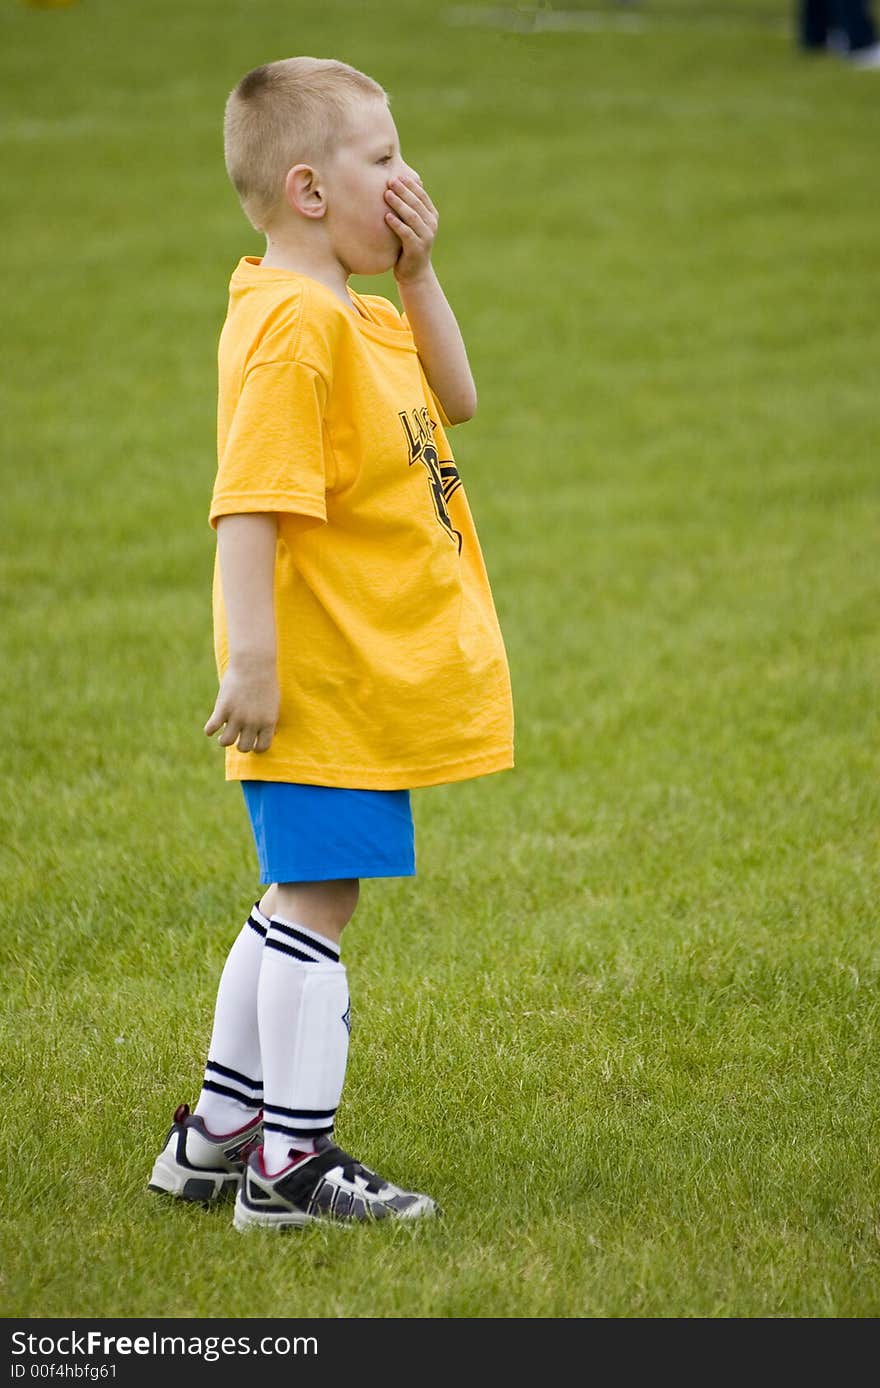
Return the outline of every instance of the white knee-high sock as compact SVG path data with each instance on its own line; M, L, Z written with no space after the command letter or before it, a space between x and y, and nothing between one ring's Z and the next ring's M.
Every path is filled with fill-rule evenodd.
M350 1025L350 1007L346 970L340 962L337 944L294 922L273 915L269 923L261 962L257 1005L264 1091L264 1128L263 1161L269 1175L289 1164L291 1151L312 1151L316 1136L332 1132L346 1071Z
M265 937L269 924L256 903L230 950L219 983L211 1042L202 1090L194 1111L216 1135L232 1132L252 1122L262 1107L263 1089L257 1011L258 982Z

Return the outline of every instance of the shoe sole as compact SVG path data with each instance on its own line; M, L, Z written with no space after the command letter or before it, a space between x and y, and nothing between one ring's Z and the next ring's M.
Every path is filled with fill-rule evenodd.
M236 1201L233 1218L234 1227L242 1233L260 1228L273 1230L278 1233L316 1223L342 1228L409 1221L421 1218L436 1218L442 1213L434 1202L428 1199L428 1203L414 1208L410 1215L403 1212L384 1218L370 1217L366 1219L335 1218L331 1215L314 1216L300 1211L260 1211L243 1204L239 1197Z
M318 1222L317 1218L304 1212L293 1211L273 1213L249 1209L237 1200L233 1217L234 1227L241 1232L248 1232L259 1228L272 1230L278 1233L291 1229L304 1227L309 1224ZM334 1221L341 1225L342 1221ZM332 1222L325 1219L325 1223Z
M149 1190L188 1202L207 1205L216 1203L236 1194L242 1178L238 1173L202 1171L182 1167L164 1151L156 1159L148 1186Z

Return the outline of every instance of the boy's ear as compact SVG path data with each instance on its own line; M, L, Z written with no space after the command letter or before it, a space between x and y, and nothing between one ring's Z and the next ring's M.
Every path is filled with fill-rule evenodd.
M307 164L298 164L288 171L285 181L285 198L289 205L301 215L314 219L323 217L326 210L326 201L315 170Z

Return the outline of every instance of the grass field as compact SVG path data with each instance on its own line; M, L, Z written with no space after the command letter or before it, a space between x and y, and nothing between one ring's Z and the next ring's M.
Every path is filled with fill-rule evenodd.
M83 0L54 11L7 4L0 15L4 158L2 616L3 1203L0 1224L0 1314L7 1317L876 1317L880 1311L878 918L880 787L876 157L880 132L880 75L798 53L783 5L650 0L572 33L423 3L280 5L274 0ZM468 341L481 407L451 438L476 518L508 647L518 716L516 772L414 794L419 870L415 880L368 883L344 946L356 1017L338 1140L387 1174L433 1192L447 1213L434 1227L242 1238L226 1212L166 1207L144 1189L174 1105L197 1096L220 965L258 889L241 798L201 730L216 692L210 626L216 341L233 264L262 250L225 179L219 127L226 92L251 65L295 52L341 57L373 73L390 92L403 144L442 213L435 262ZM391 276L354 286L396 296Z

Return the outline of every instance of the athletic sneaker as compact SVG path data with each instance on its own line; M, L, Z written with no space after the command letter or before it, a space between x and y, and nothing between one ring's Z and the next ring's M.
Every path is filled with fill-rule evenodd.
M299 1158L272 1178L266 1175L261 1146L251 1152L236 1199L233 1224L240 1230L262 1227L282 1230L324 1220L352 1223L390 1218L411 1219L440 1213L435 1202L426 1195L403 1190L389 1183L338 1147L327 1135L316 1138L314 1154Z
M191 1114L188 1104L181 1104L177 1108L163 1148L155 1162L148 1188L188 1201L207 1204L237 1191L247 1158L252 1147L260 1142L262 1134L262 1116L234 1132L224 1135L210 1134L200 1116Z
M871 45L850 51L847 55L852 66L865 70L880 70L880 43L875 43Z

